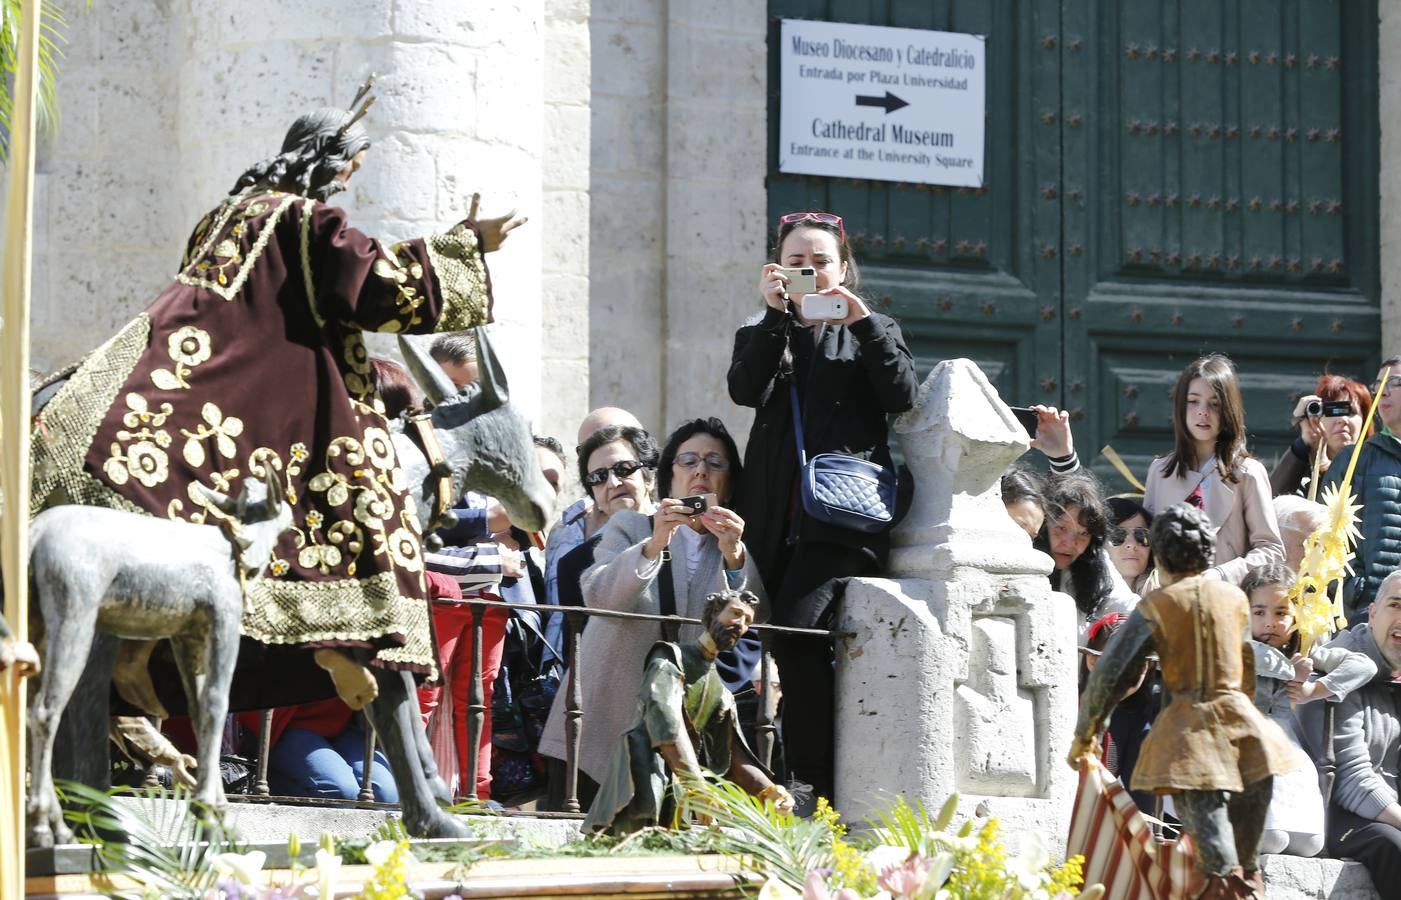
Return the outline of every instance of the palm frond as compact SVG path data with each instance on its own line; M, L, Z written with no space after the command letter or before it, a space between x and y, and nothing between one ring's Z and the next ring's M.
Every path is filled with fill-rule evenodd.
M870 827L870 840L875 843L906 847L910 852L932 857L939 850L934 835L945 833L954 818L959 797L954 793L946 801L936 817L931 818L922 801L917 800L913 806L901 796L897 798L893 805L868 817L867 822Z
M781 813L732 782L708 775L704 780L693 780L680 790L678 814L683 817L705 817L713 823L715 829L706 833L715 851L747 860L756 868L801 892L808 871L830 865L834 832L830 824L819 820L798 818L790 813Z
M119 799L113 794L73 782L62 782L57 786L65 805L65 815L81 841L93 844L104 872L119 871L168 898L201 897L219 878L211 859L217 854L237 850L234 833L201 818L188 792L178 787L173 793L156 788L142 790Z
M39 0L39 33L36 77L38 126L44 134L51 135L58 125L59 115L56 80L66 24L60 7L51 0ZM12 90L18 66L18 49L24 0L0 0L0 163L7 159L13 108Z

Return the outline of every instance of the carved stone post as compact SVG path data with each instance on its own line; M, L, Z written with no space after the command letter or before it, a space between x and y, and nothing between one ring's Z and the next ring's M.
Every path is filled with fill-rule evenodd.
M961 795L960 812L997 815L1008 833L1035 827L1053 840L1063 840L1076 775L1064 762L1076 713L1075 622L1071 600L1049 589L1051 562L1009 518L1000 499L999 477L1028 447L1027 436L981 371L967 359L940 362L922 386L915 408L898 419L893 428L916 484L911 511L894 534L889 579L862 579L851 583L836 629L856 635L837 644L836 803L850 816L861 816L863 807L898 793L936 810L952 792Z

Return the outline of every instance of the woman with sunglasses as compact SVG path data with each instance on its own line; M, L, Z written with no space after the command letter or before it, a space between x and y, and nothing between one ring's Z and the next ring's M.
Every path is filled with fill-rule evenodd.
M616 509L599 536L592 566L582 576L583 603L590 608L656 615L663 614L663 602L669 598L674 615L699 620L707 595L725 589L763 591L744 542L745 523L729 506L739 487L742 466L735 442L719 419L711 418L686 421L668 437L658 465L657 488L664 498L653 508ZM580 740L578 794L582 809L588 806L610 767L619 737L629 727L648 649L659 640L669 639L659 622L597 617L584 632L580 647L584 722ZM716 667L733 691L747 687L759 652L756 640L719 654ZM560 759L565 757L562 692L557 695L540 746L542 753ZM687 643L699 635L699 626L681 626L675 638ZM680 499L705 496L707 509L700 513Z
M1356 503L1360 504L1361 538L1356 547L1351 569L1355 574L1344 580L1344 606L1350 626L1366 620L1367 612L1383 579L1395 569L1401 554L1401 453L1401 356L1392 356L1383 360L1372 388L1376 409L1374 419L1380 422L1378 433L1343 450L1333 461L1324 480L1324 487L1340 484L1354 453L1359 454L1351 486Z
M1138 501L1125 497L1112 497L1105 501L1111 524L1107 533L1107 549L1113 565L1133 593L1143 596L1156 585L1152 553L1149 543L1149 530L1153 517Z
M1300 432L1291 445L1280 457L1270 475L1271 488L1275 497L1287 494L1306 494L1311 476L1314 453L1321 454L1320 479L1344 448L1359 442L1362 425L1370 409L1371 397L1366 386L1340 375L1324 374L1319 378L1312 395L1301 398L1296 406L1295 413ZM1311 400L1324 404L1348 403L1343 415L1308 415L1307 404ZM1376 432L1374 424L1368 436ZM1329 407L1328 412L1338 412Z
M817 522L802 514L797 489L799 466L789 385L797 386L807 455L835 451L892 466L886 418L912 408L918 388L914 363L896 321L870 309L860 296L859 274L839 216L824 211L787 214L780 219L773 259L761 271L758 287L762 303L760 313L738 330L728 377L729 396L737 403L757 410L745 453L748 486L737 507L746 524L746 544L755 558L773 604L773 619L781 624L813 626L824 620L829 592L816 590L836 578L877 574L888 556L889 534L866 534ZM793 778L811 784L818 796L833 796L833 661L829 642L780 636L773 646L789 715L782 722L784 749ZM847 314L841 319L810 321L802 316L801 296L790 294L782 268L813 268L817 293L845 300Z

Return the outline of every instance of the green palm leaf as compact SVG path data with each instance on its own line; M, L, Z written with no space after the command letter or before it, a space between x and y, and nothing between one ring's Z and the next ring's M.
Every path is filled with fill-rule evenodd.
M113 794L69 781L57 785L65 807L65 816L81 840L94 844L104 872L122 872L163 897L200 897L215 884L218 876L211 860L215 854L237 850L233 836L220 826L203 821L191 801L191 795L181 787L172 793L156 788L129 793L122 803Z
M37 65L37 122L44 134L51 135L58 124L58 110L56 85L57 61L62 55L60 45L63 41L62 31L66 24L61 10L52 0L39 0L40 29ZM0 163L8 157L13 100L11 92L18 65L18 49L24 0L0 0Z

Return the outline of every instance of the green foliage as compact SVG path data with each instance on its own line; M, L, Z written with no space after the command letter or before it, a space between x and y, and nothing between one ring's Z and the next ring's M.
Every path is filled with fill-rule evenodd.
M215 854L238 851L236 836L215 822L202 821L188 791L178 787L173 793L155 787L125 794L122 803L112 794L66 780L56 785L65 806L65 817L81 842L93 844L104 872L120 871L142 884L145 889L140 896L179 898L201 897L219 879L212 860Z
M63 40L62 31L66 23L60 7L51 0L39 0L39 43L37 63L37 121L44 134L52 134L58 123L58 111L56 86L57 60L62 55L59 45ZM17 56L24 0L0 0L0 163L8 157L11 122L14 109L12 91L18 64Z

